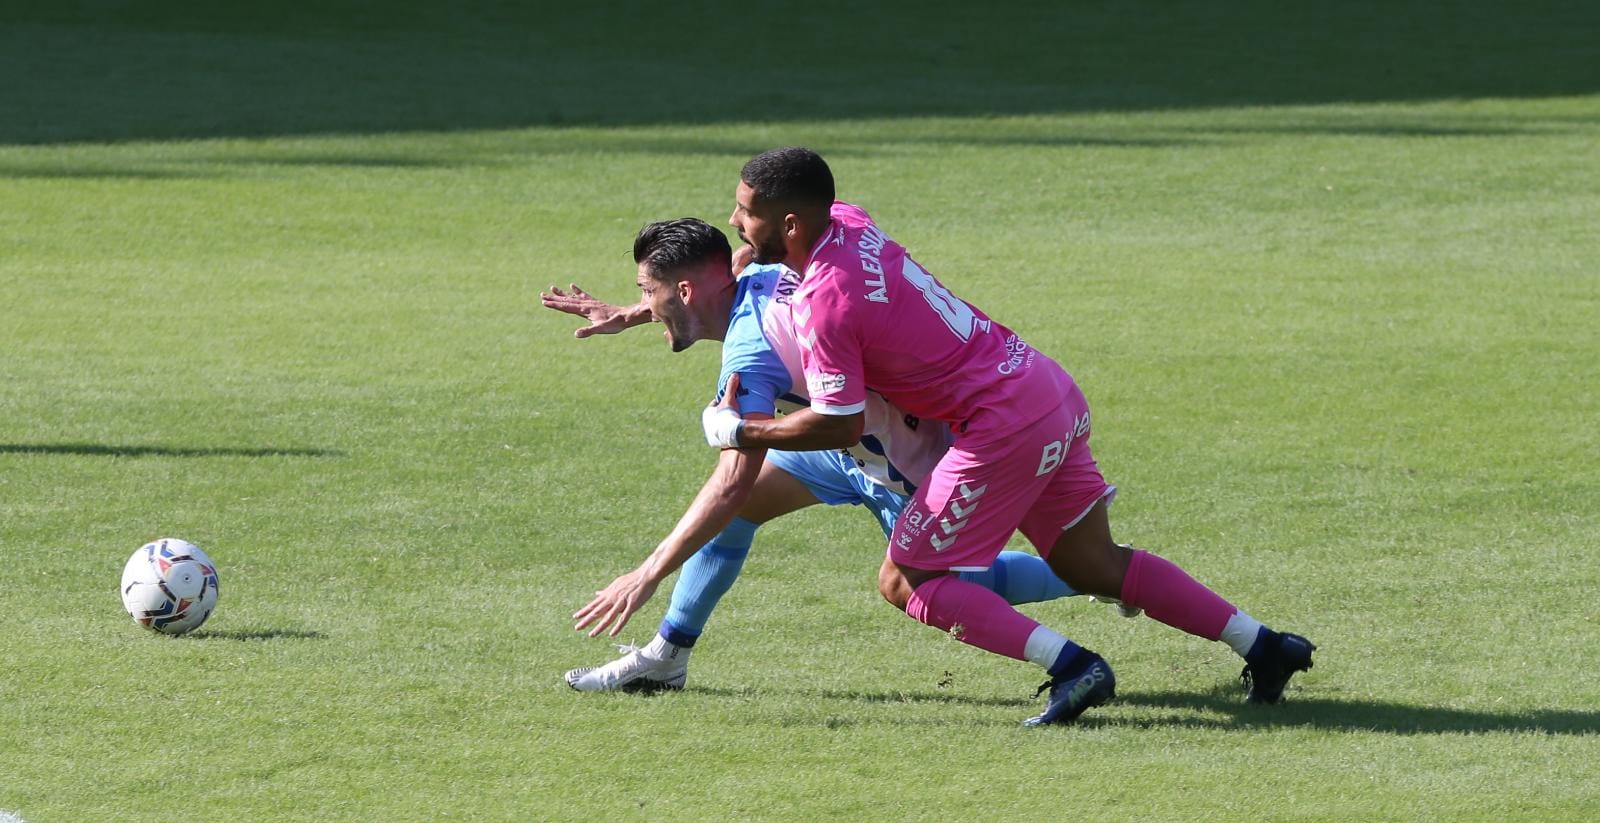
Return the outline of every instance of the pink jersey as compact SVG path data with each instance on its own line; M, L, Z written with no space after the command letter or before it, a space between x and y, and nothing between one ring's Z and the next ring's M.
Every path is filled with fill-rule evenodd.
M1062 391L1072 383L1061 367L977 309L954 296L881 231L860 207L835 201L830 225L813 249L790 307L813 411L833 416L863 411L869 387L908 413L949 423L959 442L986 443L1042 418L1068 400Z

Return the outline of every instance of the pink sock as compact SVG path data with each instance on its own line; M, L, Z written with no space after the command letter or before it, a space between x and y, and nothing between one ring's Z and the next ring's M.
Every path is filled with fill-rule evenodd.
M1120 598L1124 604L1143 609L1150 617L1191 634L1210 640L1218 640L1224 628L1236 610L1234 606L1198 582L1176 565L1159 556L1143 550L1136 550L1130 562L1124 580Z
M1024 661L1027 641L1039 624L1017 611L1001 596L988 589L952 576L943 576L924 582L915 589L907 605L907 613L920 622L947 631L958 625L961 629L951 633L963 642L994 653Z

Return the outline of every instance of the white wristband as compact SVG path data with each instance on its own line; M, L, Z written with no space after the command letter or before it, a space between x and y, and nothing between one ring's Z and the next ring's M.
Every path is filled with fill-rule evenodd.
M743 421L739 412L727 407L707 406L702 413L702 423L708 445L719 448L738 448L738 433Z

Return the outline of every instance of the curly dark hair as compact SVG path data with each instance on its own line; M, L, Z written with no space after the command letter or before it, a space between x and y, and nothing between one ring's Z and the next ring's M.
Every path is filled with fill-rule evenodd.
M825 213L835 199L835 184L830 168L820 155L809 149L801 147L784 147L763 152L746 163L741 172L741 179L754 190L759 199Z

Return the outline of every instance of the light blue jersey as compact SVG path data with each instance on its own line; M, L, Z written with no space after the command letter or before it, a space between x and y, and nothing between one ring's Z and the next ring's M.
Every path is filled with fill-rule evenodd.
M799 276L782 265L751 265L738 277L735 301L723 347L722 365L713 402L720 402L731 374L740 374L739 406L743 413L777 414L811 406L801 370L800 341L796 339L788 298L799 286ZM879 485L908 497L930 473L951 441L945 425L908 416L874 393L868 393L862 442L846 450L849 460L841 461Z

